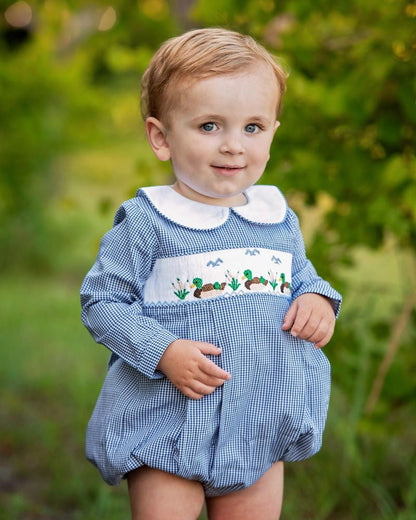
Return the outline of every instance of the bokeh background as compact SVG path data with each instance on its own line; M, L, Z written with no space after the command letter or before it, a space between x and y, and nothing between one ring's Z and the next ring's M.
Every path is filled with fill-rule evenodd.
M126 487L109 488L84 458L84 430L105 374L108 352L94 343L81 325L78 292L82 279L94 260L101 235L112 225L113 214L122 201L132 196L140 186L171 182L169 167L156 161L146 143L138 102L140 76L160 42L191 27L222 26L250 33L280 57L291 75L269 166L261 182L278 184L302 219L309 255L320 273L344 294L345 301L333 341L325 350L333 366L333 387L327 428L321 452L309 461L286 465L286 494L282 519L340 520L371 519L410 520L416 518L416 259L416 2L409 0L214 0L0 1L0 204L1 278L0 282L1 402L0 518L8 519L76 520L129 518Z

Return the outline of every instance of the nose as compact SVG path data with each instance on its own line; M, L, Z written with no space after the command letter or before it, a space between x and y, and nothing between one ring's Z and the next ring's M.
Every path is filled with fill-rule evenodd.
M245 149L242 142L242 136L234 133L229 133L224 135L224 137L220 147L220 152L226 154L232 154L232 155L244 153Z

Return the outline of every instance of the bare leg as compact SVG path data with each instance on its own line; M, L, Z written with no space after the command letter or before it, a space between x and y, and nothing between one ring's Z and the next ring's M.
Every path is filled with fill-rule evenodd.
M283 483L284 479L283 462L277 462L256 482L252 486L236 492L217 497L206 498L208 514L210 520L251 520L255 519L268 520L279 520L283 497Z
M201 512L204 502L204 493L201 483L184 479L165 472L147 467L143 467L128 474L128 485L132 515L132 520L164 520L168 518L172 520L196 520Z

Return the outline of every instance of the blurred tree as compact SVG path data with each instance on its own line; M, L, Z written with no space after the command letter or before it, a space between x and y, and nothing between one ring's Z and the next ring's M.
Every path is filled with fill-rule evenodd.
M3 224L0 230L0 240L2 251L1 268L23 266L38 269L48 268L51 255L49 248L52 232L47 209L58 189L60 176L54 169L53 160L58 154L83 144L103 141L109 126L108 108L111 104L111 89L119 89L128 76L130 84L138 81L140 72L144 69L154 47L177 30L168 2L164 0L140 0L136 5L122 0L114 0L111 6L104 2L89 4L79 1L57 0L53 2L1 2L0 7L0 153L0 214Z
M19 264L38 268L46 265L49 253L48 248L49 227L45 219L45 209L56 188L56 181L51 168L51 159L68 144L74 131L74 122L81 124L90 118L97 116L97 106L93 96L84 83L85 65L80 59L75 66L68 66L68 60L58 60L56 48L65 15L61 5L49 4L42 9L24 2L9 3L9 7L4 10L0 19L0 116L2 123L0 129L0 214L4 224L0 230L0 236L3 253L1 269Z

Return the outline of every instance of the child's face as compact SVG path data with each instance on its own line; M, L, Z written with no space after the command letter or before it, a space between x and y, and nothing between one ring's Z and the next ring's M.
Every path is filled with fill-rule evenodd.
M271 69L260 63L237 74L212 77L196 81L188 85L180 86L180 94L175 94L175 102L167 115L165 124L153 118L146 120L149 139L156 154L162 160L170 159L176 179L175 189L186 197L200 202L225 206L243 205L246 201L243 191L257 182L263 173L269 158L270 146L277 126L276 115L279 94L275 77ZM152 143L152 130L154 138L158 134L158 140L156 146Z

